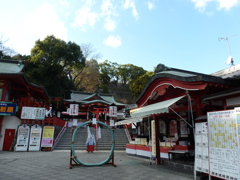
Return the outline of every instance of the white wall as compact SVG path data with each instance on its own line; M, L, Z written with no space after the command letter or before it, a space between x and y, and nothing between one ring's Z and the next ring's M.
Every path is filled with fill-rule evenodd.
M14 116L4 116L3 118L3 122L2 126L3 125L1 130L0 141L0 151L2 151L3 144L5 132L5 129L15 129L15 131L16 129L15 134L17 130L17 127L21 124L21 120L18 117Z

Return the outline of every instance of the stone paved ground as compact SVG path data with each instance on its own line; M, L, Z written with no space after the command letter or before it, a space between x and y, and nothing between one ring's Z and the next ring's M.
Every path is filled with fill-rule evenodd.
M0 151L0 180L43 180L47 179L52 180L69 180L73 179L98 180L113 180L111 179L120 180L157 180L155 179L164 180L194 180L193 174L178 172L180 171L174 171L161 165L150 164L149 159L146 159L128 155L123 151L115 151L114 162L117 167L107 164L100 166L87 167L83 166L74 166L70 170L70 151L32 152L16 152ZM88 153L84 151L76 151L76 154L79 160L86 163L98 163L106 160L110 152L99 151L92 153Z

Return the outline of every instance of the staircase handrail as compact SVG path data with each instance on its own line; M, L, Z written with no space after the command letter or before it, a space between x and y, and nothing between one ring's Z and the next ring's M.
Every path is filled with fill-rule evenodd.
M124 125L125 127L125 131L129 144L131 140L132 141L128 128L126 124Z
M60 139L65 132L67 128L68 124L68 122L65 122L64 126L63 127L56 138L55 138L54 142L54 146L53 146L52 150L54 150Z

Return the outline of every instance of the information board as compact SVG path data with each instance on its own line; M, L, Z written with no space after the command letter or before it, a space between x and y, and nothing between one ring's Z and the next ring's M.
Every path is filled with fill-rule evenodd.
M41 137L42 131L42 127L37 124L31 127L30 136L29 146L28 150L31 151L39 151L40 149Z
M195 126L195 171L203 172L205 173L209 173L209 162L208 145L208 135L207 126L207 122L202 122L204 123L196 123Z
M29 119L44 120L45 118L46 112L46 108L30 107L22 107L21 115L21 119Z
M54 132L54 126L44 126L43 131L42 139L41 143L41 147L51 147L53 146Z
M30 127L28 125L24 124L18 127L17 139L16 148L15 150L18 151L27 151L28 149L29 137Z
M228 110L226 111L209 112L207 115L208 119L209 145L209 157L210 175L224 179L231 180L240 180L240 174L239 141L239 135L238 128L236 110Z

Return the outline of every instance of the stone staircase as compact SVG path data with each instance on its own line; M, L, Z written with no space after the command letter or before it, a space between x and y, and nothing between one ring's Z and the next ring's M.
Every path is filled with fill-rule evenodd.
M97 149L100 150L110 150L112 146L112 142L110 130L108 128L104 127L105 128L101 128L101 139L98 140L98 144ZM87 129L86 127L82 127L78 129L75 136L75 140L74 142L75 146L75 150L86 150L86 145L85 145L87 137ZM127 143L129 143L124 129L114 129L115 143L115 150L125 150L125 147ZM71 148L71 144L72 128L67 128L64 134L58 143L54 150L70 150ZM90 129L91 133L95 135L96 133L96 129L92 127L90 127ZM96 151L96 147L95 145L95 149Z

